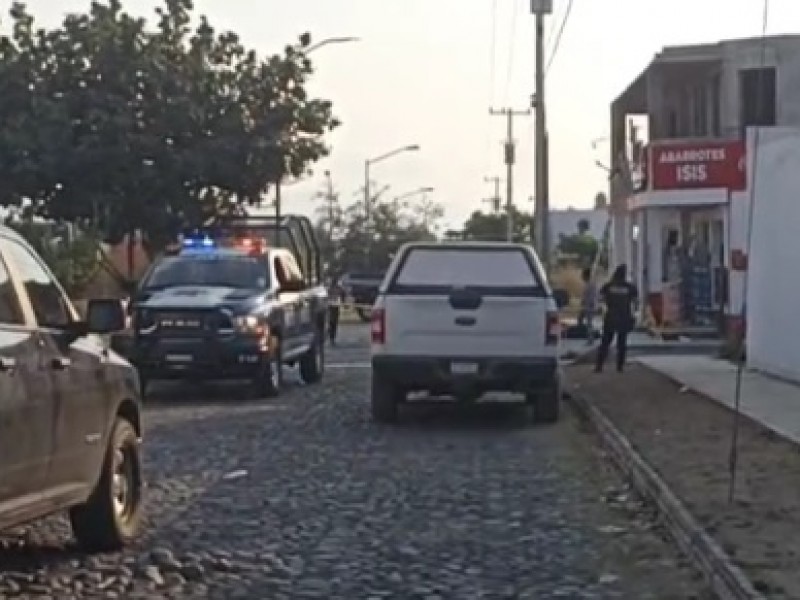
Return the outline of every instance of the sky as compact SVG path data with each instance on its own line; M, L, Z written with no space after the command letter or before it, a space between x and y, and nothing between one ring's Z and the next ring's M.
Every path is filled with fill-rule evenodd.
M421 151L404 153L372 167L371 178L380 188L388 184L387 199L427 186L436 188L430 197L445 207L444 227L458 227L493 191L485 176L506 175L501 146L506 133L506 119L489 115L489 107L527 109L534 84L534 21L528 0L194 0L198 14L206 14L214 27L236 31L247 45L264 54L274 53L306 31L317 41L330 37L357 36L358 42L325 46L312 54L317 71L309 87L312 94L332 100L343 125L330 136L331 156L314 166L312 177L284 189L285 210L311 214L320 201L315 195L325 188L324 172L328 170L343 202L355 202L364 183L364 161L406 145L418 144ZM550 137L550 196L552 208L591 207L596 193L607 188L606 175L594 162L608 160L608 145L601 141L593 149L591 141L608 136L610 102L639 74L662 47L761 35L763 0L575 0L557 50L553 46L570 0L553 0L554 12L547 20L546 61L553 60L546 79L547 118ZM517 207L530 211L534 188L533 117L516 119L517 163L514 172L514 199ZM768 33L790 33L800 31L800 0L771 0ZM55 25L65 13L86 10L89 0L27 0L28 8L45 25ZM122 0L127 12L149 17L158 0Z

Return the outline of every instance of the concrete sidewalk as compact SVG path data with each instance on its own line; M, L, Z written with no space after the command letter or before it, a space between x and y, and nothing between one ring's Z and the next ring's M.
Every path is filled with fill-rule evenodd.
M758 372L746 370L743 374L742 380L741 407L742 413L780 435L800 444L800 385L782 381ZM735 403L736 375L737 367L729 361L701 356L674 355L641 357L634 360L681 384L728 407L733 408Z

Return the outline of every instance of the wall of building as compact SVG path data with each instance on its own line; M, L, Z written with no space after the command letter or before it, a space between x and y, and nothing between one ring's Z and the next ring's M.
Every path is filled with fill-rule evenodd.
M747 148L754 155L757 169L754 179L753 228L747 290L747 353L750 366L780 376L800 381L800 321L798 305L800 294L800 278L798 274L798 258L800 254L800 236L797 231L800 221L800 203L797 198L800 187L800 128L770 128L760 130L757 151Z

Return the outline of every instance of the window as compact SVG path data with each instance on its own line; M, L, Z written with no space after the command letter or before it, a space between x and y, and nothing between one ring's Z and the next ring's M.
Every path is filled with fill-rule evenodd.
M39 326L49 328L63 328L72 321L72 312L64 295L57 283L48 273L39 260L26 248L15 241L4 239L1 246L4 254L15 266L30 299Z
M394 286L420 288L453 288L464 287L511 290L543 290L535 271L522 250L516 249L449 249L421 248L412 249L401 266L394 282Z
M275 263L276 275L280 285L284 285L288 283L292 283L303 282L304 280L302 273L295 259L290 255L283 255L275 257Z
M268 284L268 271L264 259L258 257L222 255L209 253L208 254L188 255L163 258L153 268L142 285L142 289L161 289L182 286L194 286L227 287L241 289L265 289Z
M24 324L24 319L17 295L5 265L0 260L0 324L9 324L20 325Z
M754 69L745 69L740 71L741 124L743 128L750 126L776 126L776 68L756 68Z

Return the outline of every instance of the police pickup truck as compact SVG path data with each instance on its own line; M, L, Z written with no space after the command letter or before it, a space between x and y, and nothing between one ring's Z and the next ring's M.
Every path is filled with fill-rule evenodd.
M283 364L298 364L302 380L309 384L320 382L324 371L324 335L327 312L327 296L324 286L307 281L293 253L289 249L270 246L267 240L229 233L221 240L208 233L183 239L179 249L162 257L153 264L142 280L132 304L133 349L131 359L139 370L143 390L153 380L244 379L250 381L257 396L275 396L282 390Z

